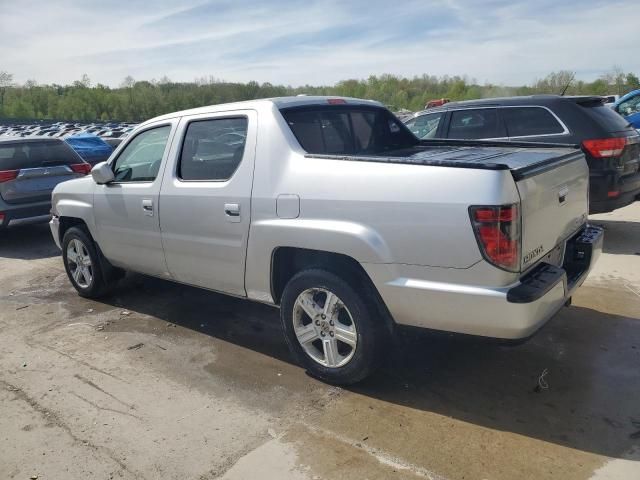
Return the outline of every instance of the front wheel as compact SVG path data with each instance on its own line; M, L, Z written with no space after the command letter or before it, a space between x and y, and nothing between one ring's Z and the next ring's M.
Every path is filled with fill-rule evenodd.
M97 298L104 295L110 288L114 282L106 283L103 274L100 261L95 244L87 232L83 228L73 227L65 232L62 244L62 253L64 264L69 280L77 291L79 295L89 298Z
M281 303L281 322L288 345L295 358L306 368L309 373L329 383L344 385L355 383L363 379L373 371L379 359L378 351L383 339L384 330L381 326L381 320L374 315L375 310L360 293L335 274L319 269L301 271L289 281L284 290Z

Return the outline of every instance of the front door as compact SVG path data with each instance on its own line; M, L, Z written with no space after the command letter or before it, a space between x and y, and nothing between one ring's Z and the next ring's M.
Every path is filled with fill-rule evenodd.
M115 179L109 184L97 186L94 197L94 212L96 225L97 241L105 257L115 265L135 271L152 275L167 276L167 271L159 228L158 199L161 181L161 173L168 150L167 146L174 126L170 122L148 127L132 138L111 163Z
M251 193L257 129L257 112L245 110L195 116L181 119L170 158L176 159L167 166L160 194L160 225L168 269L174 279L189 284L245 297L244 276L246 251L250 221Z

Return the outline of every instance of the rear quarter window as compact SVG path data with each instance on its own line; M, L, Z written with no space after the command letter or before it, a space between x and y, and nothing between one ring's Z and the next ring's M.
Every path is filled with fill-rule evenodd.
M561 134L565 132L564 128L558 121L551 112L544 108L538 107L503 107L502 114L506 125L508 137L519 137Z

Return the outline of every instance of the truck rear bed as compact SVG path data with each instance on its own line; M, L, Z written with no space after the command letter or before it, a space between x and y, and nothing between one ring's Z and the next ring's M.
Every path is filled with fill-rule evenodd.
M407 149L393 151L375 155L349 155L307 154L307 158L321 158L403 164L414 164L460 168L484 169L493 170L511 170L516 181L555 167L562 163L574 161L584 157L579 149L574 149L572 145L559 145L505 142L469 141L445 140L443 141L422 141L420 145Z
M374 162L504 171L510 171L520 197L521 229L521 251L520 272L528 271L542 261L558 266L562 263L564 252L564 242L578 231L587 222L588 204L588 168L582 152L569 146L547 145L505 142L465 141L424 141L414 147L375 155L356 155L352 156L317 154L306 155L312 158L340 159L350 161Z

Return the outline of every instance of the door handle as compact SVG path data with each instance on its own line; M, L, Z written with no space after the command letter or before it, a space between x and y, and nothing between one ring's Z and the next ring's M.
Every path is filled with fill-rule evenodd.
M149 216L153 216L153 201L150 199L143 199L142 202L142 208L145 215Z
M235 223L240 222L240 205L236 203L228 203L224 205L224 211L228 221Z

